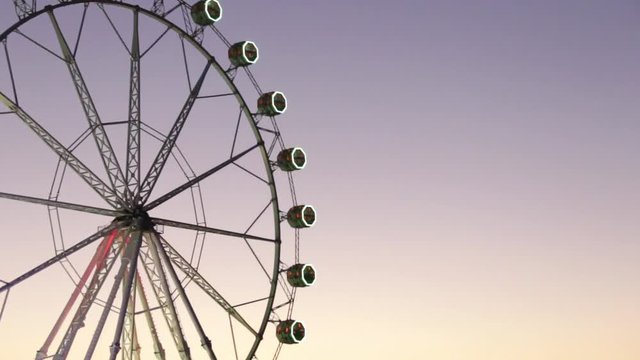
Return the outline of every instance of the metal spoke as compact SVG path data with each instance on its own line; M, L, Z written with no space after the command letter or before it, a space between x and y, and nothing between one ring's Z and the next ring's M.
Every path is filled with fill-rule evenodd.
M125 43L121 35L114 24L110 17L104 8L104 4L100 3L96 5L102 10L102 11L121 43L129 54L131 54L131 52ZM137 14L137 11L133 12Z
M188 181L184 184L176 188L164 195L158 198L145 206L145 210L150 210L154 208L179 194L189 188L195 184L200 182L218 171L231 164L250 152L264 143L260 142L259 143L236 155L218 165L198 176Z
M10 292L11 291L7 291L4 295L4 298L0 307L0 324L4 313L8 299ZM5 284L5 282L0 280L1 283Z
M210 95L199 96L198 98L200 99L211 98L225 97L230 96L234 96L238 94L233 92L231 93L226 93Z
M181 47L182 51L183 59L186 75L189 91L192 91L191 77L190 75L188 63L187 58L186 51L184 43L184 38L180 36Z
M153 218L151 219L154 224L197 231L199 231L216 234L227 236L240 238L245 239L256 240L274 243L278 242L277 240L256 236L244 233L240 233L226 230L219 229L203 226L181 222L170 220L158 218Z
M202 72L198 81L190 93L179 115L162 146L146 176L140 188L140 198L142 203L146 202L158 179L174 146L197 97L208 71L211 67L211 62L207 62L206 66Z
M269 182L253 172L240 165L236 163L234 163L234 165L250 175L264 183L268 185L269 183Z
M181 284L179 279L172 265L168 255L161 243L160 244L159 235L156 233L151 235L151 246L155 246L157 251L164 262L169 274L173 281L187 311L200 338L201 345L205 350L211 360L217 360L212 348L211 340L207 337L195 312L190 301L187 296L185 291Z
M80 250L90 244L103 237L115 228L122 226L122 223L114 222L71 247L58 254L13 280L8 282L0 287L0 293L8 290L14 286L36 274L54 264L58 262L62 259Z
M267 300L269 299L269 297L265 297L263 298L257 299L235 305L233 307L235 308L251 304Z
M157 39L145 50L144 50L140 56L141 58L157 44L166 34L171 28L169 27L167 27Z
M229 325L231 330L232 338L234 349L236 360L239 360L238 355L237 345L235 337L235 333L232 320L231 317L231 315L229 315Z
M15 103L18 104L19 102L16 90L15 80L12 67L10 58L7 46L7 41L6 37L3 41L3 45L8 68L14 97Z
M234 134L234 136L231 149L230 156L234 156L233 155L235 148L238 135L239 128L241 119L244 112L244 110L242 106L241 105L240 110L238 116Z
M39 204L54 207L72 210L82 212L115 217L123 214L116 210L106 209L89 206L46 199L0 192L0 198L15 200L23 202Z
M117 159L92 99L73 54L69 48L52 10L50 9L48 13L57 37L59 44L84 111L88 122L93 130L93 135L104 166L113 189L121 199L124 197L126 186L124 177ZM118 193L119 189L122 192Z
M89 3L85 3L78 33L76 40L76 43L74 47L73 54L74 58L76 56L81 37L84 26L86 15L89 5Z
M220 293L183 257L167 242L165 238L160 237L160 243L163 249L166 253L169 260L205 292L229 314L251 332L255 336L259 335L236 310L228 301L224 299Z
M33 39L20 31L19 29L16 29L15 32L23 37L38 47L44 50L48 53L52 55L60 60L65 61L64 58L63 58L54 52L38 42Z
M3 93L0 90L0 101L4 103L9 109L16 113L16 115L60 157L86 182L108 203L117 209L120 200L112 190L96 175L89 169L64 146L60 142L29 115L19 106L11 100Z
M140 57L139 46L138 19L139 15L138 11L134 11L134 22L131 51L130 76L129 111L126 170L126 181L128 198L133 199L139 191L140 181L140 83Z

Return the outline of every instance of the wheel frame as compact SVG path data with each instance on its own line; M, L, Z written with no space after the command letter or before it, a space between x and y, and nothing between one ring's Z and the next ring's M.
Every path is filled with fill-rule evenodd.
M252 113L244 98L234 82L236 69L224 69L194 35L188 33L178 25L162 16L137 5L109 0L71 0L52 5L48 5L25 16L9 27L0 36L0 42L6 41L7 37L13 33L22 26L37 17L46 14L52 14L55 10L70 6L86 4L100 4L125 8L135 14L142 14L166 27L168 31L172 31L189 43L208 61L209 66L213 66L231 91L242 108L242 113L249 124L259 147L262 159L267 175L272 200L271 205L273 211L274 227L274 262L270 281L271 285L266 310L255 340L249 352L248 359L254 355L261 341L274 309L274 302L279 278L282 271L280 255L281 239L281 231L280 226L283 220L282 212L279 208L278 197L274 177L274 163L269 157L271 150L266 148L261 132L257 125L257 117L262 115ZM147 203L144 208L148 211L159 205L157 202ZM298 233L296 229L296 262L298 257L297 247L298 243ZM256 84L249 70L245 68L250 79ZM123 208L114 208L119 213ZM289 315L293 304L292 300L289 309ZM290 180L290 186L293 191L293 185ZM295 191L292 195L295 203ZM295 288L292 295L295 296Z

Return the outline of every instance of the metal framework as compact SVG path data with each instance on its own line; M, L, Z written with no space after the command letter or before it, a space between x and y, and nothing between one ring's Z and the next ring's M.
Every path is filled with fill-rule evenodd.
M103 339L109 338L109 359L141 359L146 348L140 342L141 334L146 333L151 338L153 353L157 360L171 359L167 345L162 343L160 332L166 331L173 339L171 349L183 360L194 359L184 326L193 327L206 358L217 360L221 343L207 335L210 330L198 315L189 291L196 291L204 295L228 317L234 355L239 358L237 325L252 337L251 347L245 350L248 360L257 359L256 353L268 325L279 320L278 310L286 308L286 317L290 319L296 290L288 285L283 274L286 267L280 258L282 212L275 186L273 152L275 148L286 149L275 119L253 113L236 85L238 67L224 68L203 45L205 31L209 31L227 46L232 45L215 26L196 26L191 19L191 5L182 0L169 1L155 0L148 9L122 1L108 0L61 0L39 7L36 1L13 0L18 21L0 35L6 59L11 91L7 95L0 90L0 101L7 107L0 115L21 121L52 150L58 161L48 198L41 198L38 193L18 194L0 191L0 198L47 207L55 253L52 257L11 280L0 280L0 328L8 308L10 290L56 264L61 264L74 283L73 291L47 337L37 351L35 359L64 360L78 347L76 339L80 331L91 331L90 341L81 349L85 360L104 350L99 347ZM29 95L20 91L20 74L15 72L12 63L10 38L15 36L53 56L51 60L65 63L74 90L65 84L65 91L75 91L88 128L73 142L66 145L52 134L51 130L30 115L31 106L17 100ZM104 122L99 115L99 102L94 101L76 56L82 38L86 15L94 6L102 12L129 55L128 93L128 112L126 121ZM167 33L174 33L179 37L185 59L185 75L189 83L189 91L171 129L165 134L143 122L141 99L142 58L163 39ZM229 157L199 173L193 169L178 146L180 135L197 101L210 101L233 96L240 107ZM246 244L248 259L255 258L269 285L268 294L233 305L198 268L207 234ZM202 182L228 167L239 169L243 175L259 181L267 190L269 201L257 216L249 218L245 232L207 226L203 203ZM104 226L83 240L75 242L64 238L61 209L113 218ZM68 167L104 201L104 207L59 200ZM152 212L188 190L193 201L195 221L191 222L155 217ZM22 29L30 20L47 16L60 53L51 49L36 37L28 36ZM154 190L170 159L174 160L185 176L184 183L162 194L155 194ZM161 226L196 234L191 256L184 256L170 244L181 240L160 235ZM127 10L132 16L131 40L128 47L107 10L111 6ZM78 32L70 35L57 14L69 6L84 6ZM126 125L126 152L120 162L105 127ZM206 61L195 84L191 84L185 46L193 47ZM80 145L92 137L103 168L93 169L81 161ZM145 21L156 21L167 29L147 47L141 48L140 32ZM141 160L143 135L161 142L160 148L148 168ZM219 94L201 94L204 83L211 75L213 69L229 90ZM99 242L83 272L78 272L70 260L75 253ZM255 142L249 147L237 149L238 128L243 117L247 122ZM241 159L256 152L265 168L262 176L240 164ZM261 260L253 246L255 242L270 245L274 256L271 270ZM273 219L273 236L258 236L252 228L260 218ZM242 315L244 305L264 304L264 314L259 322ZM243 71L259 96L263 92L247 67ZM293 205L297 205L291 173L287 174ZM295 262L299 262L299 233L295 230ZM284 303L275 302L278 288L282 289ZM110 316L115 327L110 335L106 329ZM88 321L91 310L98 312L96 321ZM163 325L157 325L157 316L164 318ZM274 360L282 349L279 343ZM187 315L180 321L179 314ZM68 42L74 36L75 44Z

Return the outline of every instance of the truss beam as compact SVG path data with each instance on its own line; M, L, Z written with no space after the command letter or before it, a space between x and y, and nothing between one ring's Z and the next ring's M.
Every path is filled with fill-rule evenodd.
M131 50L130 71L129 104L128 127L127 152L126 163L126 176L127 198L132 199L138 194L140 183L140 80L140 55L138 25L139 12L134 10L134 20ZM138 201L138 199L133 200Z
M49 10L48 13L58 40L63 55L90 127L93 129L92 133L110 182L117 195L122 199L126 191L125 179L115 154L91 96L82 76L74 55L69 47L52 10Z
M2 102L13 112L39 137L71 168L95 191L108 203L115 208L123 204L121 200L111 188L107 185L64 146L53 136L19 106L11 100L3 93L0 90L0 102Z

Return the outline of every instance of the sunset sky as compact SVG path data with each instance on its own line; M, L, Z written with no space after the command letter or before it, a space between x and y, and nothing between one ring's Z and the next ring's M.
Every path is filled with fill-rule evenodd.
M280 360L368 359L381 360L640 360L640 3L636 0L591 1L433 0L363 1L225 0L219 28L231 41L252 40L260 47L260 60L251 68L262 89L284 91L289 102L287 112L277 118L285 143L303 147L310 158L307 168L294 174L298 200L318 209L318 225L302 231L301 259L317 267L317 285L298 291L294 317L305 322L308 334L303 343L284 347ZM44 272L12 290L8 300L7 318L0 321L0 359L32 358L72 289L61 269ZM14 36L8 42L22 58L13 58L25 92L24 101L37 114L52 110L49 125L70 143L82 130L66 123L73 115L63 101L78 101L62 62ZM47 197L57 159L12 115L0 115L0 191ZM53 255L46 208L0 199L0 227L6 229L0 239L0 280L9 280ZM103 108L116 121L127 111L128 58L120 55L122 73L110 74L109 45L120 46L113 33L97 31L86 49L103 47L105 54L79 49L90 84L105 85ZM165 76L143 79L142 92L152 98L142 117L183 102L185 85L171 69L149 62L142 74L157 71ZM231 175L208 195L212 226L242 206L259 208L268 198L254 200ZM217 144L203 150L196 141L232 133L233 127L203 121L186 127L185 150L203 170L210 161ZM211 252L219 262L216 280L243 295L252 296L252 280L231 280L225 273L245 273L238 249L224 245ZM68 244L81 240L110 219L68 215ZM105 207L92 192L67 186L64 195L69 200ZM18 20L11 3L0 3L0 28L5 29ZM32 35L52 30L45 14L30 29ZM11 93L4 59L0 64L0 91ZM169 43L151 57L174 56ZM278 192L288 197L285 177L278 177ZM124 92L114 94L109 85L123 79ZM60 95L60 104L47 103L48 94ZM178 202L172 211L178 214L190 204ZM216 58L226 59L226 53L213 49ZM275 330L270 326L264 336L272 339ZM148 9L152 0L136 1ZM283 239L290 250L291 233ZM202 108L202 115L218 112ZM200 347L194 337L191 349ZM205 359L200 351L193 359Z

